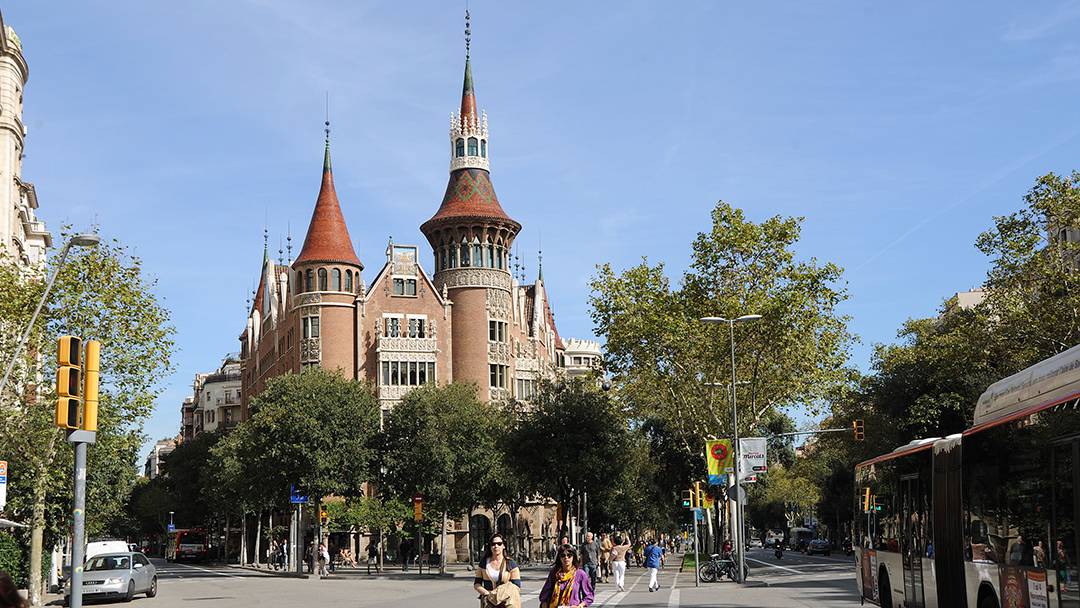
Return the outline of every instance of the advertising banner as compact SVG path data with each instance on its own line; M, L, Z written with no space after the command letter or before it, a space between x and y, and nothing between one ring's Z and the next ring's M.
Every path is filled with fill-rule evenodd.
M741 438L739 441L740 453L740 478L745 479L754 475L767 472L767 447L765 438Z
M734 471L734 461L731 443L730 439L719 439L706 441L707 477L709 485L721 485L721 476Z

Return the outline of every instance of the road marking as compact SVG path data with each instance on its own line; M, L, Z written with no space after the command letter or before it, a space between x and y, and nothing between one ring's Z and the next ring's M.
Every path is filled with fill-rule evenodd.
M783 566L776 565L766 562L752 558L747 557L745 561L752 561L760 564L764 567L769 568L774 568L779 569L797 574L805 574L805 573L794 569Z
M680 589L674 589L669 597L668 608L679 608L680 604Z
M246 578L226 573L213 570L206 568L196 566L184 564L174 564L175 566L179 566L184 568L188 568L212 574L218 576L233 578Z
M619 604L630 593L634 590L639 583L646 575L645 573L641 573L635 580L627 590L615 593L610 599L610 603L604 604L595 604L598 606L609 606L613 608Z

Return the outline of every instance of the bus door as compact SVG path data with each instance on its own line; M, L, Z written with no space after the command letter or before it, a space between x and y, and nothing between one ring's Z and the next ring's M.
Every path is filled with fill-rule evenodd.
M1077 477L1080 473L1078 466L1078 440L1074 440L1057 444L1053 447L1053 493L1052 534L1049 560L1049 565L1055 570L1058 584L1059 608L1080 608L1080 581L1078 581L1076 516L1078 511Z
M901 477L900 484L902 515L903 520L902 529L901 546L904 588L904 608L923 608L925 604L923 584L922 559L924 542L922 533L927 515L924 511L922 501L922 489L918 473Z

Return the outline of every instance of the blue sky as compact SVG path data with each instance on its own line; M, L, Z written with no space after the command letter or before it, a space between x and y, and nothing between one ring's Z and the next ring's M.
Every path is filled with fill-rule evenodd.
M707 226L709 209L720 198L742 207L756 220L775 214L806 216L800 253L845 266L852 298L845 308L860 339L852 362L865 368L872 343L892 340L903 319L933 314L943 298L981 283L987 264L972 244L994 215L1015 210L1038 174L1080 169L1080 2L867 3L577 2L520 3L473 0L473 60L479 104L490 115L493 181L505 210L525 226L517 241L532 278L542 238L546 279L563 336L591 336L586 285L598 262L624 267L644 257L666 261L674 275L684 269L693 235ZM37 185L42 215L51 226L97 224L140 254L176 324L181 351L147 431L153 439L175 433L194 372L212 370L238 343L246 297L258 275L264 225L269 224L273 251L290 224L298 251L319 186L325 94L330 93L335 180L352 236L370 280L381 265L386 240L424 245L418 226L436 210L447 181L449 113L458 106L463 66L462 5L446 2L351 2L264 0L161 2L100 0L62 3L24 2L3 7L5 21L20 33L30 66L24 117L29 129L24 177Z

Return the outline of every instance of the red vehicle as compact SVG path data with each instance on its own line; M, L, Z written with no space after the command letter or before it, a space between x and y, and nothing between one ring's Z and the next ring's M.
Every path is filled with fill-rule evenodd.
M166 555L167 561L179 561L183 560L202 561L207 559L209 551L209 537L206 530L199 528L178 530L169 534Z

